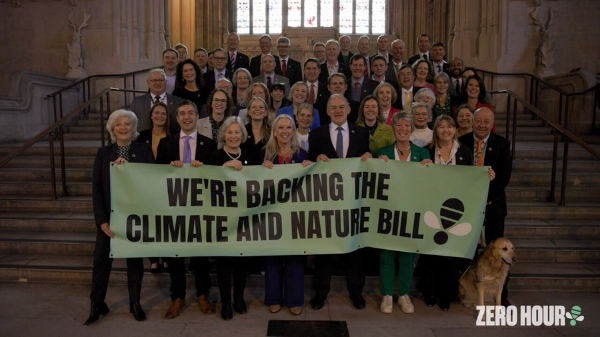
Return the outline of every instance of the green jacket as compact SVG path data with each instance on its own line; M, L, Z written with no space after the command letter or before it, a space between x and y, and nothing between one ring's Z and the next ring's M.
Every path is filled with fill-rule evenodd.
M431 159L428 150L420 147L416 145L411 142L411 155L410 162L420 162L425 159ZM396 143L394 142L393 144L380 149L377 152L377 157L383 155L387 155L390 160L395 160L395 152L394 148Z
M375 155L379 149L395 143L395 137L393 133L392 127L384 123L378 122L377 127L373 135L369 135L369 147L371 154ZM364 121L356 125L365 127Z

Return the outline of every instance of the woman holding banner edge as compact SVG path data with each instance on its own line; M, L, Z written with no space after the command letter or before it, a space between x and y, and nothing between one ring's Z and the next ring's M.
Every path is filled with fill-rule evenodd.
M272 314L281 310L282 304L288 307L293 315L301 315L304 302L304 276L305 256L292 255L288 256L265 256L265 303ZM308 158L307 152L301 149L294 121L289 115L278 115L274 121L271 136L266 145L261 152L261 159L265 167L272 169L274 165L300 163L304 168L313 163Z
M396 256L398 256L398 284L399 294L398 303L401 307L404 313L414 313L414 307L410 299L409 295L413 278L415 253L381 250L380 261L380 276L381 292L383 299L379 309L384 313L392 313L393 307L394 280L395 264ZM426 159L430 159L428 151L413 144L410 140L412 132L415 128L412 114L403 111L395 114L392 119L392 125L396 142L377 151L377 156L387 162L394 160L420 162Z
M151 146L147 144L132 142L138 137L137 127L138 121L136 116L133 112L125 110L116 110L109 117L106 128L113 143L99 149L94 163L93 176L93 204L95 223L98 228L94 253L92 281L92 289L90 294L91 304L91 312L84 325L91 324L98 320L101 315L106 315L110 311L105 301L109 278L113 259L109 257L110 247L110 239L116 235L110 230L111 199L110 194L110 164L119 165L129 162L153 163L154 159ZM136 320L141 321L146 320L146 316L140 304L141 285L144 271L142 258L127 258L127 279L130 303L130 311Z

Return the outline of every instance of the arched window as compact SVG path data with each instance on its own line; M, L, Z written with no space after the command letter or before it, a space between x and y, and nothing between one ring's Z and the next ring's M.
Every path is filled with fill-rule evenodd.
M339 27L339 34L384 34L386 30L386 0L237 0L237 34L280 34L284 28L291 27L315 28L324 27Z

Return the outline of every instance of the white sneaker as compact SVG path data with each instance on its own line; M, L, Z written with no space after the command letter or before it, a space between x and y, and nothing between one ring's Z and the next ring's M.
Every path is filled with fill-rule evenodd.
M393 297L389 295L385 295L383 298L383 299L380 306L380 310L382 313L391 314L393 309Z
M403 295L398 298L398 303L401 307L403 312L409 314L415 313L414 312L414 307L408 295Z

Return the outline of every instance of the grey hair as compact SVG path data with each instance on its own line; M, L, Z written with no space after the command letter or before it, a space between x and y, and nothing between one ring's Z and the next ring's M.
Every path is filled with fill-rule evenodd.
M280 43L285 43L289 45L290 46L291 46L291 42L290 42L289 38L288 38L284 36L280 37L277 41L278 45Z
M414 102L411 106L409 112L411 113L410 114L414 116L415 111L416 113L417 108L424 107L425 107L428 114L428 121L429 123L432 119L432 110L427 102Z
M252 76L251 74L247 69L243 68L238 68L234 73L232 77L232 81L233 85L237 87L237 77L239 73L240 72L244 72L248 76L248 80L250 84L252 80ZM222 78L224 78L223 76Z
M435 94L431 89L427 88L420 88L414 95L414 101L419 101L420 97L425 96L427 96L431 98L432 99L432 103L429 107L430 110L432 109L434 104L435 104L436 98ZM430 111L430 116L431 116L431 112Z
M307 98L305 99L308 99L308 90L309 90L308 86L305 82L299 81L295 83L294 83L290 89L288 95L288 99L293 102L292 96L295 89L300 86L305 86L307 90Z
M241 130L242 134L242 139L241 143L247 142L248 134L246 128L241 118L237 116L231 116L226 118L219 130L217 137L218 147L220 150L225 144L225 133L228 128L234 124L238 124Z
M434 79L434 83L438 81L437 80L438 78L442 78L446 83L450 83L450 79L447 73L443 72L441 72L436 75L435 75Z
M329 107L329 101L330 103L332 99L337 98L342 98L344 100L345 104L345 105L349 107L349 103L347 99L344 95L340 94L334 94L330 96L327 103L327 107Z
M151 69L148 74L148 79L152 73L156 73L157 72L161 74L166 81L167 77L166 74L164 70L160 68L153 68L155 69Z
M392 118L392 125L394 129L400 119L409 123L411 127L411 134L413 130L414 131L415 127L414 123L414 119L411 113L404 111L400 111L396 113L395 113Z
M405 43L404 41L400 39L395 39L397 40L392 41L391 46L392 46L397 43L402 43L403 47L405 47Z
M114 132L114 128L116 123L120 118L125 117L129 118L134 132L133 133L132 142L139 136L138 130L137 132L138 119L134 112L128 110L120 109L111 113L107 121L106 128L110 136L111 143L116 143L116 137Z

